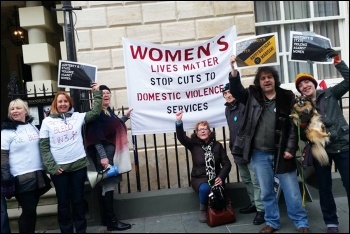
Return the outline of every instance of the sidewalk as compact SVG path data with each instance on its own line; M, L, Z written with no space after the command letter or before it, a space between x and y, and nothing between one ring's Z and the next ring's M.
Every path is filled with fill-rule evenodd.
M235 209L237 217L237 222L230 224L211 228L205 223L198 223L198 212L194 212L152 217L148 217L135 219L123 220L128 223L132 224L132 228L126 231L114 231L111 233L195 233L258 233L264 224L257 226L252 224L255 214L243 214L238 213L238 209ZM308 212L310 229L311 233L326 233L326 228L322 218L322 213L320 207L318 198L310 202L306 202L306 208ZM335 198L338 210L339 222L339 233L349 233L349 211L347 195ZM281 229L276 233L298 233L292 222L287 216L286 208L285 204L280 204L281 220ZM100 226L90 226L87 230L88 233L102 233L107 232L106 227ZM60 230L41 230L36 233L59 233Z

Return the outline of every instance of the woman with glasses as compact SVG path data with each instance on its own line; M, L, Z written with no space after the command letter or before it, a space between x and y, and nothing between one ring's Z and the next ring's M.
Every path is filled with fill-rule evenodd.
M176 132L179 142L187 148L191 152L192 158L191 184L194 191L198 194L200 203L199 222L206 223L206 216L208 200L208 195L209 195L211 186L216 185L220 185L224 186L224 182L230 171L232 166L225 149L221 143L215 140L215 133L210 130L210 124L206 121L201 121L195 124L195 132L189 138L184 131L182 119L183 113L182 110L176 113Z

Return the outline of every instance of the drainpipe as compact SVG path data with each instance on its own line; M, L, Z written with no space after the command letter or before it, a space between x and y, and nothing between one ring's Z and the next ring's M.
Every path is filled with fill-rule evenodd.
M66 44L67 56L67 60L70 61L77 62L77 58L76 51L74 33L74 24L72 15L72 11L75 10L81 10L81 7L76 8L72 8L71 1L62 1L63 5L62 10L64 14L64 25ZM73 100L73 106L75 111L82 112L80 103L81 99L80 96L80 90L70 88L70 94Z

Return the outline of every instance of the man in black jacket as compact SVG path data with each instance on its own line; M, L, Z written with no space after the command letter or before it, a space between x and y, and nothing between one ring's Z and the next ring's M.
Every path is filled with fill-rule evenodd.
M288 215L300 233L309 233L309 225L306 211L302 205L302 200L297 176L295 155L298 144L297 129L289 117L294 96L292 91L280 88L280 82L278 72L272 67L259 67L254 80L254 84L245 89L241 83L238 71L235 68L236 56L232 55L230 61L232 70L229 75L230 91L238 101L246 105L244 120L235 141L232 152L236 155L240 155L251 164L258 179L261 190L261 198L265 208L265 216L266 226L261 229L259 233L272 233L280 229L280 215L278 203L274 186L274 176L278 178L284 195L287 207Z

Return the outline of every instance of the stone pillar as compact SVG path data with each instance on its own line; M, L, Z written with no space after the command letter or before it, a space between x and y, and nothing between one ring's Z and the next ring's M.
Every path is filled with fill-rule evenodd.
M62 41L60 42L61 58L63 60L67 60L67 55L66 42L65 37L66 39L65 30L64 30L63 31L64 37L64 41ZM57 23L64 29L64 14L63 11L58 11L56 12L57 16ZM62 9L63 5L61 4L56 4L56 9Z
M27 82L27 91L28 97L34 97L34 90L36 89L37 96L43 96L44 92L43 88L45 87L45 91L46 95L50 95L53 92L57 92L57 77L52 77L51 72L51 66L57 66L57 60L54 46L47 43L46 36L46 32L53 32L53 26L51 16L47 9L42 6L40 2L36 1L26 1L27 7L19 9L20 26L28 31L28 40L29 44L25 45L22 45L24 63L31 66L32 76L33 82Z

